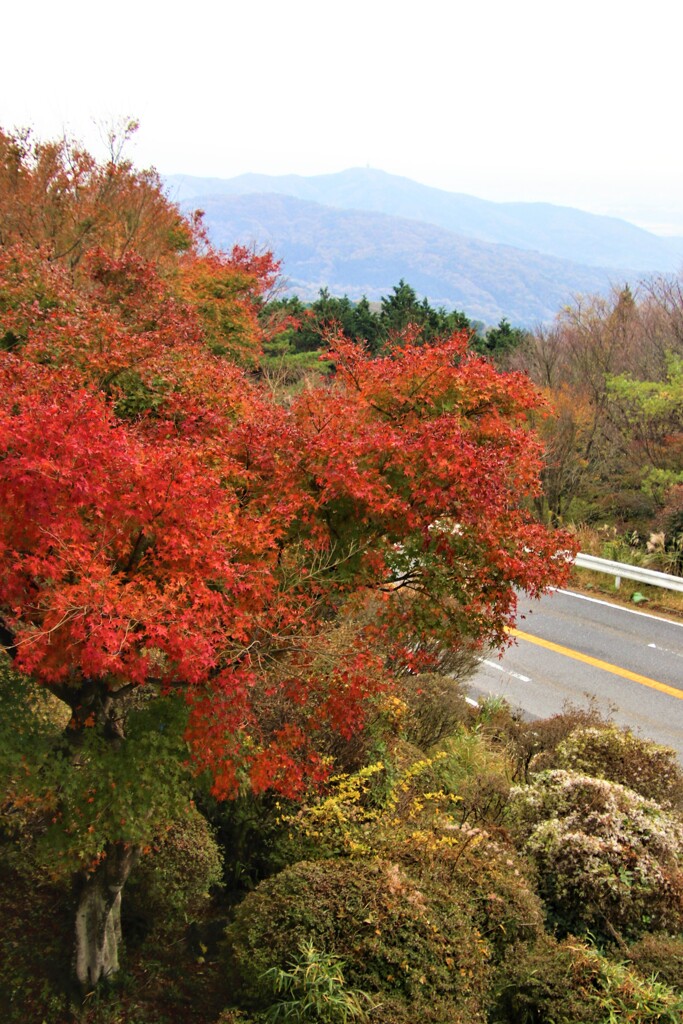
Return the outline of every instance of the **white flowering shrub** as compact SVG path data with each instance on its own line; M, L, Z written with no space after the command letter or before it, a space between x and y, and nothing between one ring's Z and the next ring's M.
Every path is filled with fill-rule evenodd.
M511 795L511 828L521 851L535 863L539 880L539 890L551 917L561 933L589 931L595 935L614 939L615 934L633 937L657 929L675 932L683 928L683 818L619 784L564 770L552 770L539 775L530 786L514 788Z
M600 777L626 786L643 796L668 807L683 807L683 773L675 750L638 737L628 730L611 726L607 728L585 727L576 729L558 745L553 758L553 767Z

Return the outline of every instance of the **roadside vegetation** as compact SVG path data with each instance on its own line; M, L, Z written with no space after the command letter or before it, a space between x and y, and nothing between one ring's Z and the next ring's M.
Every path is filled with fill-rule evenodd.
M7 1022L82 1020L86 1024L174 1024L190 1017L201 1024L295 1020L516 1024L520 1021L608 1022L612 1019L677 1023L683 1011L683 772L674 752L619 729L591 708L572 707L546 721L523 723L499 700L474 708L465 700L465 688L450 676L406 676L399 691L378 701L364 731L336 748L335 771L323 790L291 800L247 793L228 803L215 801L205 785L195 786L193 813L162 826L130 876L123 919L126 941L120 973L81 1002L68 987L71 948L68 879L46 869L37 852L42 826L30 809L4 804L0 861L3 878L0 995ZM32 710L46 733L60 734L53 707L35 690Z

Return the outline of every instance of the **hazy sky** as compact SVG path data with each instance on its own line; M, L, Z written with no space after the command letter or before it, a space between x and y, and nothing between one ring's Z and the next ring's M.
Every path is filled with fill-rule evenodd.
M142 123L129 154L135 163L162 171L222 177L248 172L315 174L368 165L433 185L496 200L542 200L620 215L656 230L683 232L683 134L680 123L682 10L673 1L589 0L426 0L403 6L399 0L274 0L183 3L131 0L106 5L95 0L26 0L6 5L2 17L3 51L0 60L0 124L7 128L31 124L40 138L53 137L66 129L95 148L99 139L95 123L132 115Z

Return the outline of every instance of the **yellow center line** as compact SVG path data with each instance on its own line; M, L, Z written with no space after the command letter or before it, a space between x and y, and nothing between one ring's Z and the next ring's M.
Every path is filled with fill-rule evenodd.
M518 630L510 627L507 631L511 636L524 640L578 661L582 662L622 677L677 698L683 699L683 691L668 685L612 664L549 641Z

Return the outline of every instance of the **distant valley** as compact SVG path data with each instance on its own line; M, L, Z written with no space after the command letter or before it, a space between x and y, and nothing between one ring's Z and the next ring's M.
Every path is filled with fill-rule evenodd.
M311 177L250 175L224 180L176 175L165 178L169 195L185 209L202 208L212 242L227 249L236 242L271 248L282 262L286 291L306 300L315 298L322 286L335 294L380 299L403 277L433 305L461 309L472 318L491 325L504 317L519 326L531 326L550 319L576 294L599 292L658 273L674 273L683 266L683 238L663 238L619 219L543 203L497 203L436 189L372 169L353 169L336 174Z

